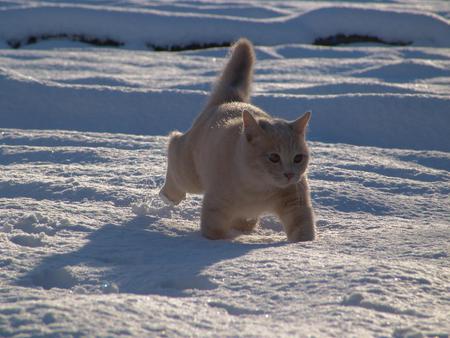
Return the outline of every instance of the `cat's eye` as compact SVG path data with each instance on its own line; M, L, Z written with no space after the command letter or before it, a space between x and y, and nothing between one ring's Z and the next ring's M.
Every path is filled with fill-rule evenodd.
M280 157L279 155L275 153L270 153L272 154L269 154L268 158L271 162L276 163L280 162Z
M294 163L298 163L297 164L303 161L304 155L300 154L297 154L294 158Z

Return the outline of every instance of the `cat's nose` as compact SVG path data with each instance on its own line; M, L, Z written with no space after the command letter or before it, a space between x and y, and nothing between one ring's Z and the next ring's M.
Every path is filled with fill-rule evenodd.
M294 177L294 173L290 172L288 173L284 173L284 176L287 177L288 181L289 180Z

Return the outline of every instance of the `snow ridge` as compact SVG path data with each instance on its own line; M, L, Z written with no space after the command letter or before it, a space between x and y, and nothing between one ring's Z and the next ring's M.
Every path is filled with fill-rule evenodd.
M341 48L331 51L318 47L307 48L295 45L258 49L254 102L272 114L288 119L295 119L302 111L313 110L309 139L328 142L339 142L375 146L449 151L450 119L448 112L450 97L445 86L449 74L450 57L409 47L401 50L384 49L382 55L377 48ZM94 49L84 52L81 60L70 50L52 53L41 51L0 51L0 58L8 68L0 67L0 96L5 114L0 114L0 125L7 128L58 129L164 135L175 129L186 130L204 105L212 82L223 62L209 62L210 54L224 56L226 49L184 53L180 56L170 53L141 53L131 56L126 55L127 51L103 50ZM168 70L157 74L148 69L149 65ZM291 79L286 82L277 72L273 72L274 67ZM167 62L180 62L176 69L168 67ZM20 55L27 56L18 63L13 60ZM43 58L45 62L37 69L35 63ZM66 57L71 60L70 73L67 68ZM311 60L317 60L317 65L311 64ZM33 119L27 118L33 110Z
M32 6L5 8L0 12L0 38L6 41L12 46L20 46L42 36L73 35L92 37L102 40L110 39L125 44L130 48L143 48L147 45L165 46L170 45L188 45L194 43L211 43L232 42L241 37L247 37L258 45L273 45L283 43L312 43L315 39L337 34L354 34L375 36L387 40L411 42L417 46L427 46L450 47L450 23L445 19L435 14L412 12L391 11L383 9L370 9L358 7L333 6L314 9L304 13L276 17L269 19L242 18L234 16L193 13L179 13L160 11L152 9L122 9L118 7L66 4L37 3ZM204 26L214 27L205 31ZM411 23L415 24L415 29L411 29Z

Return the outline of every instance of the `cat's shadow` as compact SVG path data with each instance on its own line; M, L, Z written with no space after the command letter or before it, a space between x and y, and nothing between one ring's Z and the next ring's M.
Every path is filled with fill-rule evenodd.
M87 243L77 250L67 253L53 255L46 258L37 266L17 281L19 285L28 287L59 288L71 289L77 292L119 292L139 294L157 294L171 296L181 296L189 294L189 290L207 290L217 288L217 283L203 272L206 268L222 261L239 257L253 250L282 245L286 243L242 243L227 241L212 241L202 238L199 232L177 232L177 229L167 229L156 222L156 218L148 216L133 218L125 224L117 225L107 224L87 237Z

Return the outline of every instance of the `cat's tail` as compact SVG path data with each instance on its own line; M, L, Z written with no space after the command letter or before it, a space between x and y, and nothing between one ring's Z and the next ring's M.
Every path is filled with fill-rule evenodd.
M255 55L252 43L248 40L244 38L240 38L233 46L231 56L228 62L217 81L207 104L207 107L215 106L229 102L249 102L253 72L253 67L255 59Z

